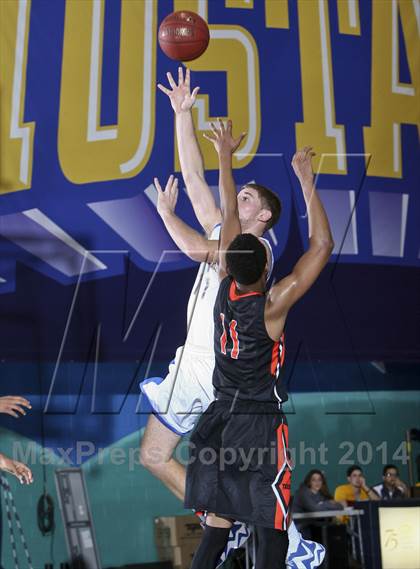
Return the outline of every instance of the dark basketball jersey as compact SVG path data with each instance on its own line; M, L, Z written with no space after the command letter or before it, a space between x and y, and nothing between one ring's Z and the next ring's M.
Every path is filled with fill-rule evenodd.
M220 284L214 308L214 322L215 326L214 347L216 363L213 375L213 382L217 397L228 397L246 400L273 402L283 402L287 400L287 395L281 383L281 370L285 356L284 343L284 333L278 342L271 339L266 330L264 314L266 294L255 292L237 295L234 279L226 277Z

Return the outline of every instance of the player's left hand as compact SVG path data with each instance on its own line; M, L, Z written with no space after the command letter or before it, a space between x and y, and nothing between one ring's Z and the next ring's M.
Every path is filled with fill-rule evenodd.
M212 134L203 133L203 136L208 140L212 142L219 155L225 152L232 154L236 151L239 146L246 135L245 132L235 139L232 134L232 121L228 119L226 128L221 119L218 119L218 129L213 122L212 124L211 122Z
M0 454L0 469L13 475L19 480L21 484L29 484L33 482L33 478L32 471L24 464L18 461L13 460L9 458L4 455Z
M174 213L177 201L178 195L178 179L171 175L168 179L164 191L162 188L158 179L159 178L154 178L154 184L156 188L158 195L157 210L160 216L164 216L166 214L170 214Z
M312 159L316 154L311 146L305 146L303 149L295 153L292 160L292 167L302 186L309 184L312 185L313 183L313 176Z

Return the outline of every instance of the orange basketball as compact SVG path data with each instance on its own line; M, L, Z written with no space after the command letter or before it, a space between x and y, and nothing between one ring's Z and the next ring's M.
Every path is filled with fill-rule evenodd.
M203 54L207 47L210 39L209 29L206 21L197 14L189 11L178 11L170 14L162 21L159 28L158 37L159 45L163 51L169 58L180 61L191 61Z

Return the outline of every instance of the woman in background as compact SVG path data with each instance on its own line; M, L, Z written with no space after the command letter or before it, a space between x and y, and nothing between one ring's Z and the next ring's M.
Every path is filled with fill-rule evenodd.
M343 509L343 503L334 501L328 489L326 479L322 471L313 468L306 476L298 491L296 493L293 500L293 513L299 513L318 512L332 510L339 510ZM320 537L320 526L325 523L322 519L312 520L308 519L306 520L296 520L295 523L305 539L315 539L314 536Z

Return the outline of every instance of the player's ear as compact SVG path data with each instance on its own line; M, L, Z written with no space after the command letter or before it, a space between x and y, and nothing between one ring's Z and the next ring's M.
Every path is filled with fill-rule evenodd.
M272 212L268 209L261 209L257 217L258 221L260 221L266 223L270 220L272 216Z

